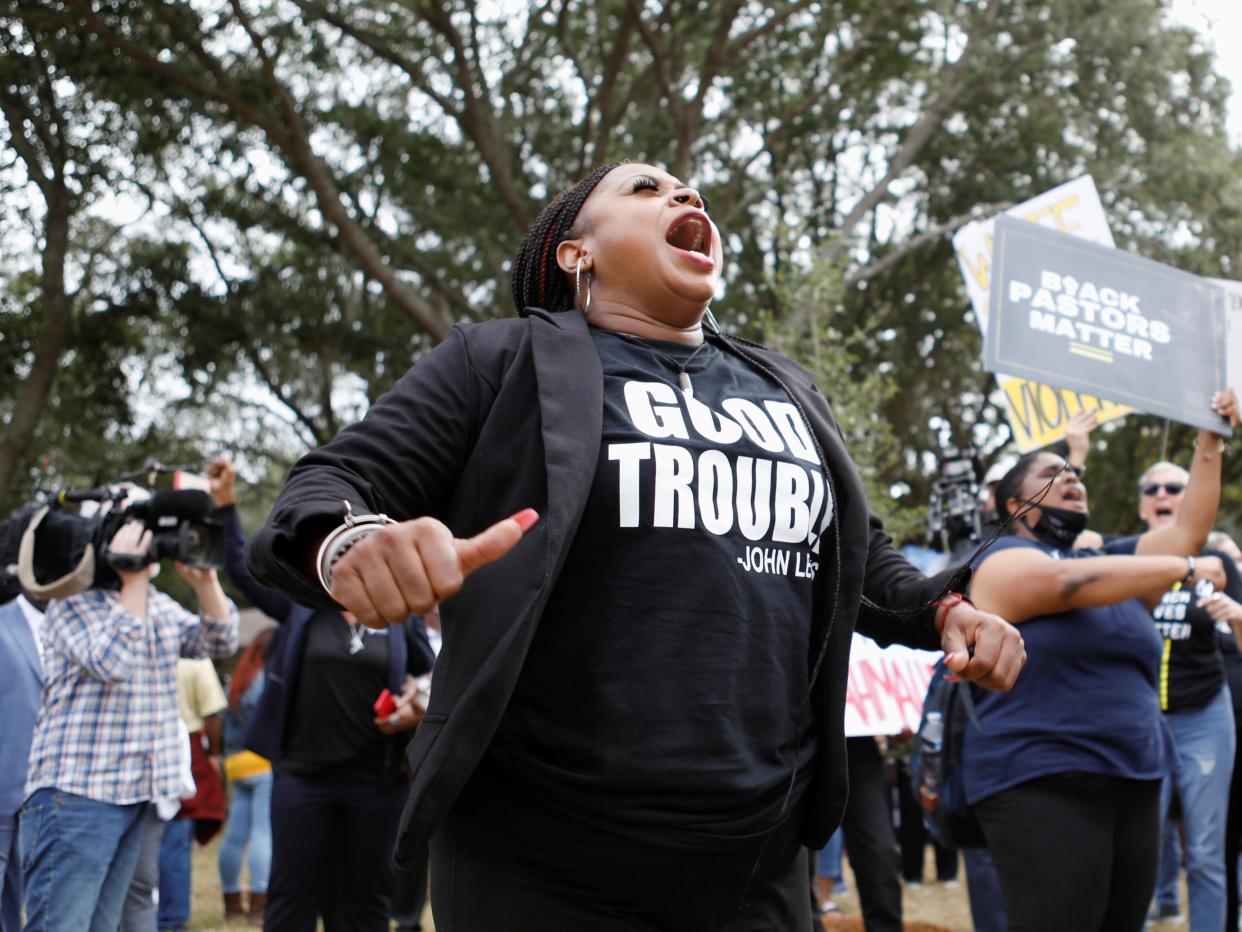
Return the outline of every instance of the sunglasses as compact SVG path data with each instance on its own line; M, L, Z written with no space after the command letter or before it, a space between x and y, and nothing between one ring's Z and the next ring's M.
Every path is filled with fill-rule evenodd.
M1157 496L1162 488L1168 495L1173 496L1181 494L1185 488L1185 484L1177 482L1168 482L1164 483L1151 483L1143 486L1141 490L1143 495L1152 497Z

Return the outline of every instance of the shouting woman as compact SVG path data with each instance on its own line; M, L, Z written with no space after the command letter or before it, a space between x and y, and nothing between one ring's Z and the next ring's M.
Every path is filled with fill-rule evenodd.
M805 371L781 355L704 328L705 313L722 277L722 244L698 191L654 166L628 163L599 168L545 206L521 245L511 273L518 318L456 328L357 423L297 464L249 558L255 572L307 604L344 606L366 624L383 626L440 603L444 639L428 711L412 743L413 782L397 854L408 857L431 838L433 912L438 930L802 929L811 925L804 845L820 848L840 821L846 791L843 712L850 638L856 627L879 640L943 648L960 676L1007 690L1025 661L1021 639L1008 623L945 594L896 553L869 506L828 404Z

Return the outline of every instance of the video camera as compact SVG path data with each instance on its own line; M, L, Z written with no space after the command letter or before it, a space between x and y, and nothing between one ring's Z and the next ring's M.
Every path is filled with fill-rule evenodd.
M983 525L978 478L982 470L977 452L972 446L945 449L940 461L940 475L933 485L928 512L928 547L951 554L964 543L977 543L983 538Z
M39 598L62 598L90 588L119 588L118 569L129 573L166 558L199 568L222 566L225 544L224 526L214 518L214 503L208 491L186 486L194 484L188 472L150 462L139 474L146 474L151 486L159 476L172 474L172 488L155 491L137 501L132 496L148 491L133 485L118 485L84 490L64 489L18 509L0 524L0 603L14 598L22 589ZM111 554L107 546L117 531L129 520L136 520L152 533L151 545L143 555ZM97 508L77 511L71 505L94 502Z

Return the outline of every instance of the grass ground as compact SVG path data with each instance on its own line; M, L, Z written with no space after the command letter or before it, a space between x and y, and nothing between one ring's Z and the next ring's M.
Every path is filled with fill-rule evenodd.
M954 887L934 882L931 872L931 856L927 858L929 875L922 886L907 886L904 891L903 906L907 932L968 932L972 929L963 873L961 882ZM207 847L196 847L194 858L192 916L189 928L198 932L241 932L250 928L246 924L225 923L216 860L219 838ZM856 895L856 884L847 860L846 877L849 892L833 895L844 914L824 922L827 932L862 932L863 927ZM1183 922L1154 924L1149 927L1150 932L1186 932L1188 926ZM423 921L424 929L434 932L429 910ZM1186 903L1184 882L1182 888L1182 904Z
M223 905L217 863L220 835L207 846L195 846L193 868L191 918L188 928L197 932L254 932L253 928L245 923L223 922ZM422 925L427 932L434 932L429 909L425 914Z

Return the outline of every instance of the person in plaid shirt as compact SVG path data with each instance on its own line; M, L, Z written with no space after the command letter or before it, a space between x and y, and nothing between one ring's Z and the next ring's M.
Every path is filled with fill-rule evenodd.
M195 616L149 584L150 568L128 573L118 569L120 590L93 589L50 603L44 633L45 692L32 746L21 825L28 930L115 931L134 869L145 811L155 797L180 797L176 665L178 657L229 656L238 646L238 614L219 586L215 571L177 565L177 570L195 590L201 614ZM115 554L144 554L150 546L150 533L133 521L120 528L108 547Z

